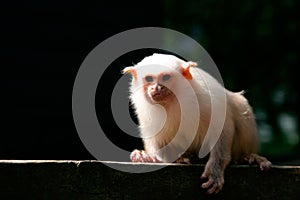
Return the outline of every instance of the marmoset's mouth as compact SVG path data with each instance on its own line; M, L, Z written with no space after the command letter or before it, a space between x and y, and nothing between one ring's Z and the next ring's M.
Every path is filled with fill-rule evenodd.
M156 91L152 93L151 96L154 97L162 95L161 94L161 92L160 91Z
M151 97L154 101L158 102L164 100L164 96L160 93L154 93L156 94L152 94Z
M154 91L156 92L152 92L151 95L151 99L157 102L167 101L165 100L167 100L169 95L171 95L166 91Z

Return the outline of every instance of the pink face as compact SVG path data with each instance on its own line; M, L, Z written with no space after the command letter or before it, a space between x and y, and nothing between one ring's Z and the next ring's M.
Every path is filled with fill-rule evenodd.
M146 75L143 79L144 87L144 91L147 98L150 102L155 103L162 103L167 101L174 95L171 90L173 81L171 80L173 79L172 74L168 73L161 73L163 74L155 75Z

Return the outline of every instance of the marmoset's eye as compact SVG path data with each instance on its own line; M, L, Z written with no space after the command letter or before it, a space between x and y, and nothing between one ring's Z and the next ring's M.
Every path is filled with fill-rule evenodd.
M153 82L153 77L151 76L146 76L145 79L147 82Z
M169 74L165 74L167 75L163 75L162 80L165 81L169 80L171 77Z

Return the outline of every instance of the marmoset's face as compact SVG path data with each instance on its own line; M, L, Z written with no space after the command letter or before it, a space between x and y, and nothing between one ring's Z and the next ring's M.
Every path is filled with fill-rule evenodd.
M173 86L174 80L172 73L162 73L157 75L151 74L149 74L143 77L144 92L146 96L147 99L152 103L161 103L169 101L174 95L172 91L171 91Z

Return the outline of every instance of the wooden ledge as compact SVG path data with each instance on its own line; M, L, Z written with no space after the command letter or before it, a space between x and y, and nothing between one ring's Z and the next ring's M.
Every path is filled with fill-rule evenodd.
M268 172L261 172L257 166L239 165L230 165L225 172L225 184L223 189L218 195L207 195L200 187L201 183L200 176L204 169L204 165L166 164L153 164L99 161L82 161L68 160L64 161L52 160L2 160L0 163L0 194L1 198L10 199L20 198L25 199L245 199L273 199L271 200L298 199L300 196L300 166L275 166ZM141 173L143 171L157 168L162 168L153 172ZM139 173L130 173L121 171L115 169L121 169L127 171L141 172Z

